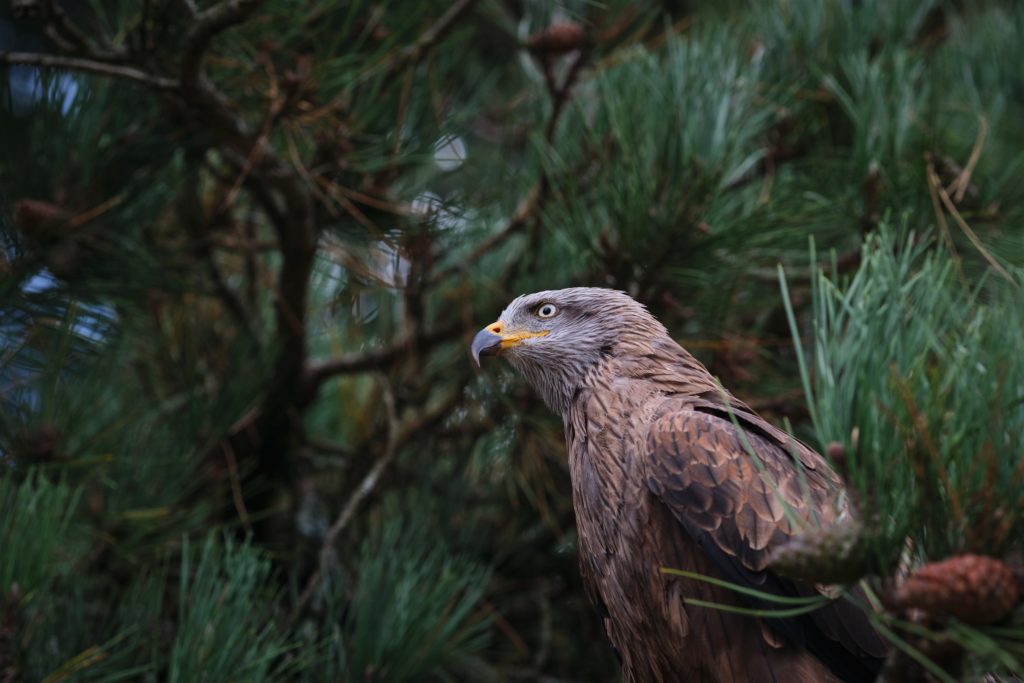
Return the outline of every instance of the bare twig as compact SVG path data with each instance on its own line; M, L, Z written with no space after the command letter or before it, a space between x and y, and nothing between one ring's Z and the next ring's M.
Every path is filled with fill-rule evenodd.
M212 249L203 248L208 272L218 295L235 319L245 331L257 347L262 347L259 331L250 316L240 296L228 283L222 272Z
M338 185L319 175L314 177L301 163L292 138L288 135L287 139L294 165L300 172L331 214L335 216L339 215L337 211L328 200L333 200L358 223L364 227L372 234L383 237L383 231L339 189Z
M331 183L332 191L345 196L354 201L397 216L403 217L407 217L413 214L411 207L407 204L390 201L369 195L346 187L337 183ZM324 182L330 182L325 179Z
M545 55L541 60L541 70L549 96L554 100L560 88L559 87L554 72L552 59Z
M928 172L929 178L937 195L956 223L975 248L997 273L1013 285L1017 286L1016 282L1005 269L991 254L984 246L981 241L963 218L946 190L938 179L933 167L929 163ZM944 223L944 218L939 221Z
M401 61L416 61L427 51L445 37L458 21L474 7L479 0L460 0L452 5L437 21L421 34L415 43L401 52Z
M59 45L65 50L79 52L92 59L99 61L110 61L120 59L124 57L123 53L116 51L108 44L102 48L94 42L92 38L71 19L56 0L48 0L46 4L47 24L47 34ZM106 44L105 36L101 36Z
M397 160L401 152L401 146L403 138L402 131L405 125L416 69L416 62L410 62L409 66L405 69L405 73L400 90L399 97L398 110L394 127L394 136L395 140L391 152L392 161L391 167L397 169Z
M980 159L981 153L984 146L989 128L986 116L979 116L979 131L967 163L964 168L954 181L945 190L948 194L952 194L954 200L958 203L962 200L965 193L970 185L970 179L974 169Z
M472 10L479 0L459 0L454 3L430 26L419 37L416 42L402 50L388 54L368 69L367 73L383 73L389 76L408 64L413 66L432 48L444 39L459 21ZM333 109L339 103L337 98L322 109L327 110Z
M194 87L199 81L203 57L213 37L217 34L244 20L261 4L262 0L224 0L199 13L195 18L184 40L181 74L182 83L187 87Z
M935 170L933 162L929 159L926 164L926 177L928 182L931 202L935 213L943 241L949 250L961 282L965 282L960 258L953 241L945 214L942 209L938 192L942 187L941 182Z
M82 226L95 219L120 204L125 199L125 194L122 192L102 202L96 206L74 216L67 221L67 229L74 229Z
M496 609L490 601L483 599L480 603L481 609L484 613L506 637L519 653L524 657L529 655L529 646L513 625L504 618L498 609ZM534 678L537 673L536 668L530 667L530 678Z
M552 99L552 111L545 132L545 138L549 143L553 142L554 135L558 121L565 106L569 101L572 88L583 67L588 60L589 54L585 47L578 55L569 68L561 86L551 93Z
M252 533L252 528L249 516L242 493L240 476L236 456L228 439L221 442L228 470L234 504L240 520L247 532Z
M245 185L268 218L276 233L280 234L287 227L287 217L284 210L265 184L256 181L251 176L245 179ZM257 242L254 237L246 239L246 250L269 251L277 248L277 242ZM227 174L221 173L219 169L208 161L204 161L204 167L211 173L215 175L223 182L230 182L230 178ZM243 162L239 161L236 168L241 168Z
M157 76L133 67L117 65L91 59L24 52L0 52L0 64L34 66L69 70L108 76L131 81L162 90L172 90L178 88L180 84L177 80Z
M363 351L349 353L345 355L311 364L306 371L306 380L312 391L327 379L337 375L364 372L381 368L389 364L406 351L412 343L422 350L452 337L460 331L461 326L456 323L451 323L429 332L413 336L407 334L399 337L387 346Z
M263 124L241 168L221 204L220 211L225 210L234 203L240 190L257 162L262 158L262 154L267 148L267 141L274 123L285 106L287 98L280 95L276 75L272 63L267 60L266 67L271 82L270 105Z
M81 48L58 31L53 24L47 24L45 28L45 32L47 36L57 48L65 52L75 52Z

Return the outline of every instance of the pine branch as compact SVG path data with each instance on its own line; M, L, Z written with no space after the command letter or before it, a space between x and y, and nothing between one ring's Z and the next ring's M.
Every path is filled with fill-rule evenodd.
M417 41L402 52L400 62L408 60L413 61L417 60L432 47L442 40L461 18L467 14L475 6L479 0L459 0L448 9L437 21L421 34Z
M556 85L553 77L550 73L550 65L546 60L544 70L552 102L552 112L545 130L545 139L549 144L553 143L558 121L565 106L569 101L572 89L583 67L588 60L588 51L584 48L573 62L568 71L561 86Z
M0 64L35 66L68 70L107 76L135 82L161 90L175 90L181 85L178 81L154 75L140 69L128 66L118 65L92 59L25 52L0 52Z
M1001 264L993 257L964 219L945 189L940 186L936 188L941 200L957 225L967 237L975 248L997 273L1013 286L1018 287L1017 283ZM934 170L929 170L929 178L934 177Z
M68 52L79 52L92 59L107 62L123 59L125 55L124 51L113 47L105 36L100 35L104 46L100 47L94 40L71 19L56 0L47 0L46 4L47 26L47 33L50 38Z
M186 35L184 41L181 75L182 84L187 88L194 88L200 79L202 60L213 38L219 33L245 20L261 4L263 0L225 0L199 13L195 18Z
M207 265L208 272L216 292L228 310L240 326L257 346L261 346L261 342L258 329L251 317L239 294L229 285L222 271L212 250L204 249L203 257Z
M314 392L322 383L335 376L382 369L391 364L413 345L421 352L454 337L461 329L460 324L454 323L417 335L404 334L386 346L364 351L354 352L330 359L310 364L306 371L306 381L309 392Z

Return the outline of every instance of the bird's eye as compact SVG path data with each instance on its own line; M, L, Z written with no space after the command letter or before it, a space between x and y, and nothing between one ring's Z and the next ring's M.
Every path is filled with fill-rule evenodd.
M555 316L558 312L558 308L552 304L548 303L540 306L537 310L536 314L541 318L551 318Z

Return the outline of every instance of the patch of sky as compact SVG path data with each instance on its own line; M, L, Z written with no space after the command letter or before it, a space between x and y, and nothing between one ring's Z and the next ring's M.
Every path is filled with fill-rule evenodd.
M116 311L110 306L95 304L86 304L79 302L76 306L77 311L71 326L72 332L88 342L98 343L104 341L113 326L117 321Z
M449 135L441 138L435 143L434 152L434 161L436 166L443 171L452 171L458 169L464 162L466 158L466 147L463 139L459 136L453 136Z
M25 293L34 294L41 293L52 289L57 286L57 280L46 268L29 277L25 284L21 287Z
M59 108L62 114L67 115L73 106L79 91L79 84L75 77L68 74L57 74L45 79L41 70L37 67L17 65L8 68L8 84L10 112L17 116L30 115L42 101L49 101Z
M108 305L87 303L74 301L72 310L71 331L82 339L95 343L103 341L110 329L117 322L118 317L114 308ZM22 291L27 294L40 294L57 289L59 285L57 278L45 268L30 276L22 286Z
M430 220L440 229L460 231L465 228L467 221L464 215L458 210L454 210L451 204L435 193L427 191L419 194L410 202L410 209L416 215L426 220Z

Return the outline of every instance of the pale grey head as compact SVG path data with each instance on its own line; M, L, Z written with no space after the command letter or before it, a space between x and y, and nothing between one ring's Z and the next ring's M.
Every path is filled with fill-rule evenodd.
M621 344L647 344L654 338L666 336L665 328L639 303L623 292L608 289L579 287L526 294L513 300L496 321L479 332L472 342L472 354L478 364L482 355L499 355L506 358L540 394L552 409L562 415L579 388L585 385L588 375L597 365L614 356Z

